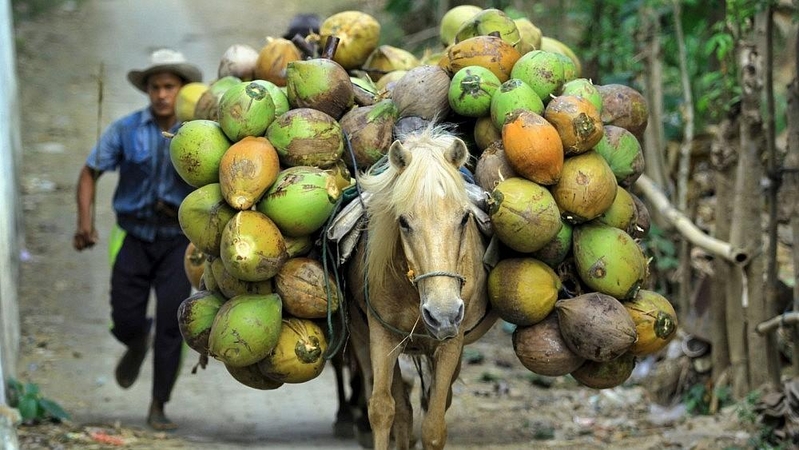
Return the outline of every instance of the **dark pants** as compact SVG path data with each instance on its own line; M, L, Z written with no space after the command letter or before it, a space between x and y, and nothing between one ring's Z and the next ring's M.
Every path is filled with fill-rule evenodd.
M152 243L144 241L127 234L113 265L111 281L111 314L113 323L112 334L125 345L147 336L150 327L147 310L151 289L155 291L156 302L155 325L155 336L153 344L154 364L154 374L152 394L153 400L168 402L179 371L183 339L178 326L177 311L181 302L191 295L191 286L186 276L183 262L188 240L184 235L168 239L158 239Z

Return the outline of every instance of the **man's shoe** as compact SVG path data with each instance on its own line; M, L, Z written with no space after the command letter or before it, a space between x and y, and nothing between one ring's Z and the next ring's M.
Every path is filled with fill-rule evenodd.
M137 379L149 346L149 337L146 335L130 343L127 350L118 363L116 367L115 374L117 382L121 387L126 389L133 385Z
M154 399L150 406L150 409L148 415L147 422L150 427L157 431L169 431L177 429L179 426L166 417L163 403Z

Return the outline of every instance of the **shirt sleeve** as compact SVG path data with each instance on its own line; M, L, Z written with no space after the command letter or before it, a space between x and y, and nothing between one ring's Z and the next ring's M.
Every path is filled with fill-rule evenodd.
M118 168L123 153L122 142L122 138L123 128L121 122L117 121L107 128L93 148L86 161L86 165L93 169L101 171L112 171Z

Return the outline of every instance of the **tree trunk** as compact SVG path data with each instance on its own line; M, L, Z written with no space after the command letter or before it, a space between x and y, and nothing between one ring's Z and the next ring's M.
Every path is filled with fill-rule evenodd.
M765 319L769 319L778 313L777 302L778 282L777 265L777 228L778 224L777 209L777 196L779 187L777 155L775 139L775 107L773 81L773 5L768 1L764 12L758 14L756 22L756 31L759 36L759 47L763 56L764 70L763 76L765 105L763 109L765 130L765 146L767 158L767 172L769 183L766 203L768 207L767 240L767 251L765 255L766 286L764 300ZM773 354L767 355L768 361L768 381L776 387L780 381L780 368L777 338L773 332L764 336L770 348L774 349Z
M645 163L645 173L656 185L660 189L669 196L673 194L673 190L664 171L666 166L663 156L666 147L663 125L663 92L661 40L659 17L656 11L650 7L645 7L640 11L642 35L638 39L642 44L641 52L645 60L643 77L644 81L644 93L647 103L649 114L643 145ZM665 221L657 212L653 212L651 218L654 223L661 228L665 228Z
M765 303L763 278L764 274L764 262L761 253L763 243L761 217L764 207L761 192L760 181L764 173L760 157L765 146L760 104L763 82L762 59L755 46L748 42L740 42L738 48L738 58L741 76L741 144L736 179L733 217L730 242L734 245L751 249L752 257L749 264L740 271L740 295L744 310L743 324L748 348L748 368L750 387L757 388L771 381L770 373L776 360L776 349L769 340L755 332L754 325L770 318Z
M677 208L688 217L693 218L689 208L689 190L691 175L690 171L691 165L691 150L694 138L694 110L693 99L687 65L687 55L682 27L682 20L680 0L672 0L673 17L679 53L679 64L683 97L682 113L683 125L683 135L680 147L679 169L677 176ZM686 240L681 240L679 250L679 303L681 316L686 318L690 313L690 301L692 289L692 268L690 258L690 251L691 247Z
M797 67L797 74L788 90L788 123L789 131L787 145L788 151L784 161L784 168L783 191L785 198L799 198L799 67ZM794 344L793 348L792 363L794 375L799 375L799 344L799 325L795 325L792 330ZM799 236L799 206L794 202L790 212L790 220L793 236ZM799 245L793 244L792 249L794 280L799 280ZM793 312L799 311L799 283L795 283L793 290L794 295L793 302ZM799 44L799 33L797 33L797 44ZM797 64L799 64L799 55L797 55Z
M734 395L739 398L746 394L748 385L743 363L745 359L745 344L743 331L740 327L740 321L732 318L740 318L743 314L738 297L729 297L727 293L732 267L731 263L721 258L715 258L713 265L714 274L712 278L711 303L711 339L713 364L712 381L717 384L723 374L729 370L732 364L732 370L729 379L733 386ZM714 237L720 240L729 241L730 235L731 213L733 206L734 181L740 131L737 113L725 119L719 126L719 132L714 141L711 152L711 163L715 173Z

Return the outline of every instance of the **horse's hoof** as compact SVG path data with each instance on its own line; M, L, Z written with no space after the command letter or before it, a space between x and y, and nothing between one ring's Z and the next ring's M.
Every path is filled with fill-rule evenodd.
M336 421L333 426L334 436L338 439L353 439L356 435L354 427L354 423L351 421Z

